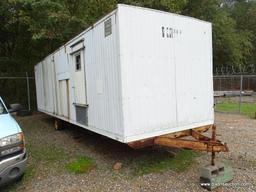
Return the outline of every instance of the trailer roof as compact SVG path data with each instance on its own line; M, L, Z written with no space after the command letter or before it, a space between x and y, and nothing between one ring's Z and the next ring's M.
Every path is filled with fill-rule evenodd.
M92 29L96 26L102 22L107 18L112 15L116 13L117 9L116 7L115 9L106 15L100 18L100 19L90 26L74 37L67 42L62 45L53 52L48 55L42 60L36 64L36 65L43 61L45 59L49 57L58 51L66 46L70 43L74 41L79 38L87 32Z
M81 37L84 34L95 27L96 26L102 22L107 18L112 15L115 14L118 9L119 6L131 7L133 8L147 10L161 13L183 17L194 20L201 22L207 23L211 25L211 23L206 21L202 20L192 17L168 12L155 9L143 7L131 5L123 4L117 4L117 7L109 13L105 15L98 20L93 24L74 37L55 50L55 51L46 56L43 60L41 60L38 64L58 51L66 46L70 43Z
M121 5L121 6L132 7L138 9L148 10L151 11L158 12L170 15L173 15L186 18L194 20L201 22L202 22L206 23L211 24L211 22L206 21L196 18L188 16L175 13L173 13L165 11L155 9L144 7L137 6L124 4L118 4L118 6Z

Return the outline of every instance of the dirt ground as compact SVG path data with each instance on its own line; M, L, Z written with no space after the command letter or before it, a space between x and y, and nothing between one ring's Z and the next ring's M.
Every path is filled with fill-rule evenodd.
M61 131L55 131L53 127L53 119L45 115L40 114L30 117L18 118L18 122L23 128L25 133L29 155L29 163L26 175L21 182L9 186L3 189L4 192L11 191L19 192L23 191L30 192L54 192L103 191L136 191L140 192L149 191L157 191L161 192L174 191L206 191L199 186L199 167L209 163L210 155L205 153L196 158L194 162L190 165L188 169L182 172L177 172L170 169L166 169L159 173L152 173L141 175L136 174L136 160L141 159L146 156L157 156L162 153L163 158L170 153L165 149L157 147L140 150L135 150L131 149L125 145L107 138L73 126ZM226 186L222 186L213 191L256 191L256 120L250 119L244 116L215 113L218 134L217 138L228 143L230 152L217 155L217 160L232 166L235 174L234 179ZM96 166L90 171L83 174L73 174L65 170L65 162L70 161L70 158L81 155L85 155L95 160ZM117 162L121 162L123 167L118 171L113 170L113 165Z

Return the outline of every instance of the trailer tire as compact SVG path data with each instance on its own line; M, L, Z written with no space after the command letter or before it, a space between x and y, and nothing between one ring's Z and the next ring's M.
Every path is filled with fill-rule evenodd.
M58 131L63 129L64 125L63 121L58 119L55 119L54 126L55 130L59 130Z

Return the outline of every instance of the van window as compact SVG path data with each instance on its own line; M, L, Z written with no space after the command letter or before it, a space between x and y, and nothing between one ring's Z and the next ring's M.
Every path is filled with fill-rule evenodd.
M2 102L1 101L0 99L0 115L4 114L8 113L7 112Z

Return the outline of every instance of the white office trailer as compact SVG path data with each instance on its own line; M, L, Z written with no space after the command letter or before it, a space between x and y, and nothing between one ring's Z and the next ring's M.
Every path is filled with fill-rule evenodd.
M162 135L214 124L212 63L212 29L210 23L189 17L156 10L119 4L116 9L68 42L35 66L35 73L38 109L40 111L92 131L119 141L125 143L141 140Z

